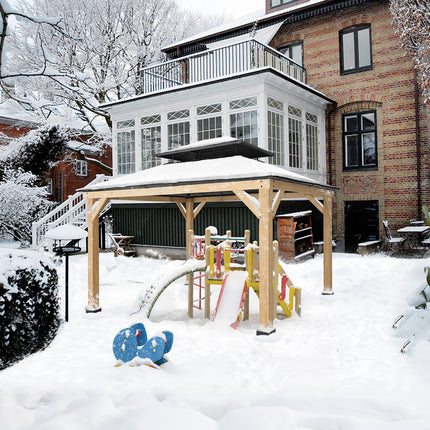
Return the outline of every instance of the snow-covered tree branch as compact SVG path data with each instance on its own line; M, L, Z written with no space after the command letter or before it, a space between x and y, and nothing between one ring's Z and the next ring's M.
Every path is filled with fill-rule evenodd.
M181 9L176 0L74 0L42 0L28 3L28 14L32 16L42 16L61 17L61 32L53 26L42 26L38 23L17 23L9 39L13 55L8 60L8 70L18 71L21 75L2 83L5 92L27 109L33 110L46 118L63 111L65 106L71 111L94 133L111 127L109 116L100 108L100 104L139 94L142 86L142 69L155 62L164 60L161 47L196 32L207 22L214 24L213 18L202 18L194 13ZM42 76L35 78L27 77L38 70Z
M426 103L430 103L430 3L426 0L391 0L390 6L396 33L399 35L402 46L413 55L416 68L418 72L420 82L425 98Z

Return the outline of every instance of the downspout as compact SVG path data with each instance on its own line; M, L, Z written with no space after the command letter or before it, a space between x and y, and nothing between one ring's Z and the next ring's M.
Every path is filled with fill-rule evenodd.
M417 154L416 159L417 183L417 219L421 219L422 203L422 194L421 171L421 148L420 139L419 116L419 91L418 86L417 71L414 67L414 91L415 113L415 126L416 146L416 150Z

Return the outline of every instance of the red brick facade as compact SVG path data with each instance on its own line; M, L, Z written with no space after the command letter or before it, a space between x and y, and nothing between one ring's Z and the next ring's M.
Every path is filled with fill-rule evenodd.
M344 201L377 201L379 208L379 233L383 233L382 220L388 220L393 229L403 226L413 218L422 219L421 206L430 204L428 125L428 113L416 84L412 60L405 54L392 27L388 1L372 1L330 12L292 23L284 24L270 44L276 48L292 42L302 41L304 66L307 70L308 84L322 92L337 102L337 107L329 115L327 122L327 165L329 183L339 188L334 209L334 233L336 238L342 239L344 235ZM377 144L378 166L372 170L344 171L343 163L342 114L371 110L376 111L377 125ZM340 69L340 30L363 24L371 25L372 70L341 75Z
M110 146L102 147L102 151L85 154L83 151L79 152L71 151L67 153L64 160L47 173L46 178L48 181L52 181L52 193L50 197L53 201L61 202L68 198L69 195L73 195L78 189L83 187L94 179L99 174L111 175L112 159L112 149ZM30 131L38 127L37 123L24 122L10 118L0 117L0 132L6 136L11 138L15 138L26 135ZM87 174L83 176L76 175L76 160L87 161ZM0 137L0 144L7 144L7 140Z

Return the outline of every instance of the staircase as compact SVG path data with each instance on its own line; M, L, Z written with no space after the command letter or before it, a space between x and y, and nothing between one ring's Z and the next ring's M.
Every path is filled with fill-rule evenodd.
M87 229L87 201L84 197L82 192L77 192L39 220L32 223L32 246L35 250L45 245L45 233L50 230L58 226L68 224L77 226L83 229ZM87 185L103 182L112 178L112 177L101 174L96 176L96 178ZM110 203L104 209L100 216L110 208Z

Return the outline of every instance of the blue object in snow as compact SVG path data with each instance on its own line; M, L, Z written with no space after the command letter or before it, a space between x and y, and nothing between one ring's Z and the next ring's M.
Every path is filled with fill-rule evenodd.
M122 330L115 336L112 347L115 358L124 363L131 361L137 357L150 360L155 364L159 366L168 361L164 358L164 354L168 353L171 350L173 342L173 333L169 331L163 331L163 336L157 336L147 339L146 329L142 323L137 323L128 328Z

